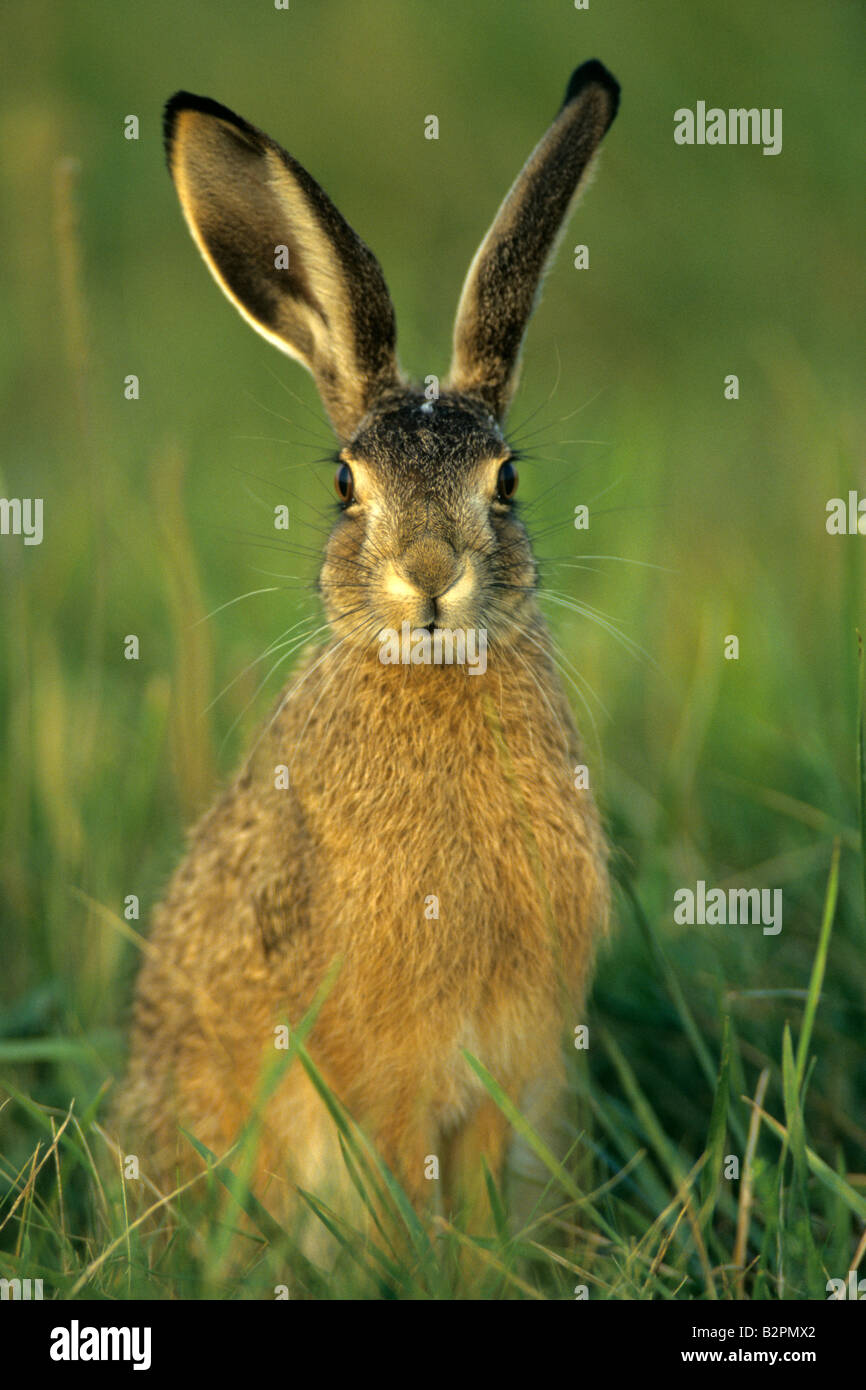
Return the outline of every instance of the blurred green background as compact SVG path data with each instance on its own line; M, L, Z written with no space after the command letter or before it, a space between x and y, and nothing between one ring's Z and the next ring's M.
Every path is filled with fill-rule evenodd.
M186 231L162 160L161 105L180 86L213 97L269 132L316 176L380 259L397 308L401 362L416 377L447 372L453 315L464 273L499 201L556 110L572 67L598 56L622 82L623 101L590 192L570 224L527 339L523 380L510 423L527 437L521 489L549 588L602 610L626 639L550 601L545 608L564 655L578 670L596 726L579 705L593 778L626 875L675 968L710 1053L717 1056L721 1013L729 1011L741 1042L746 1087L770 1057L777 1103L780 1030L800 1020L835 836L843 843L839 908L816 1032L810 1139L831 1164L866 1173L866 947L858 830L856 627L864 623L862 538L826 534L825 503L865 484L863 377L862 123L851 115L860 88L865 14L856 2L604 3L388 0L294 0L286 13L262 3L32 3L4 10L0 142L3 208L0 496L44 498L44 544L0 537L0 922L2 961L1 1071L45 1105L89 1100L120 1068L135 952L108 919L132 892L141 898L142 924L181 852L184 829L227 777L288 672L250 664L316 601L309 588L332 494L329 429L309 378L250 331L215 288ZM591 1015L614 1032L675 1144L697 1142L709 1094L628 902L619 900L617 936L602 958ZM674 927L673 890L701 878L714 885L783 887L785 927L777 938L748 927ZM702 99L710 105L783 108L783 152L674 145L673 111ZM0 1113L1 1146L16 1170L33 1144L25 1110ZM293 520L285 558L273 551L272 507L287 502ZM590 1057L597 1084L617 1088L608 1058ZM577 533L569 521L578 502L591 504L591 530ZM571 247L589 245L590 269L574 269ZM740 660L723 660L725 635L739 636ZM126 374L140 376L140 400L124 400ZM140 637L140 661L123 660L128 633ZM726 374L739 375L740 400L723 398ZM139 141L123 139L126 115L140 117ZM423 138L426 115L439 116L439 141Z

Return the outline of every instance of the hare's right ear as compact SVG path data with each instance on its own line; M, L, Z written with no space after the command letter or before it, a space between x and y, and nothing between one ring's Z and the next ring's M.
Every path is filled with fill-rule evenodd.
M393 307L378 262L309 174L271 139L227 109L206 98L179 91L166 105L164 127L168 164L190 231L218 284L247 321L268 340L303 363L311 372L338 435L346 441L379 394L401 380L395 356L396 331Z
M565 224L574 198L581 190L597 148L617 113L620 85L599 61L584 62L572 75L559 114L530 157L501 206L469 270L457 312L449 387L480 398L497 419L502 421L515 388L521 344L545 268L552 257L558 234Z

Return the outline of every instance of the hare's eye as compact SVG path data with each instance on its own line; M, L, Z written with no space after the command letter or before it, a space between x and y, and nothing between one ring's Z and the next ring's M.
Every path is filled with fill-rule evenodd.
M342 503L347 504L352 501L354 494L354 481L352 472L349 466L343 462L337 470L335 477L335 490Z
M510 460L506 460L500 467L497 480L497 491L499 499L503 501L508 501L512 499L517 489L519 479L517 470Z

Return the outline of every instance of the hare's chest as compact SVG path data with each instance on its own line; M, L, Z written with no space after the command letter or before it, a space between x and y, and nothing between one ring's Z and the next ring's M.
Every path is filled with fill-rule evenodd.
M598 867L597 823L589 792L574 783L573 731L565 722L554 724L548 706L533 688L512 690L497 677L488 690L464 677L458 686L453 672L413 672L376 690L376 705L345 700L336 713L323 701L304 731L305 756L295 759L295 782L310 852L311 914L357 971L382 987L386 962L389 988L411 1008L430 1009L447 1000L451 1035L482 1006L482 999L551 998L557 938L571 978L585 952L586 920ZM436 702L421 677L441 689Z
M574 792L564 760L560 766L534 762L504 766L492 749L483 746L464 750L460 757L393 760L379 780L369 779L353 793L344 784L339 806L321 824L326 879L331 883L332 902L351 923L352 936L366 932L382 941L400 940L393 969L404 959L449 978L461 972L468 981L503 983L510 975L519 985L536 967L548 967L552 910L566 930L575 916L575 885L585 844L584 803Z

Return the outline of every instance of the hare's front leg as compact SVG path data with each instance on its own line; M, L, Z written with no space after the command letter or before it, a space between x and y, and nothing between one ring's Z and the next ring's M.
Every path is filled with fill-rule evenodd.
M476 1234L483 1234L491 1227L492 1213L484 1175L483 1158L497 1186L501 1188L510 1136L509 1125L501 1110L490 1097L484 1097L473 1114L447 1137L444 1144L443 1181L443 1196L447 1217L460 1216L467 1229Z

